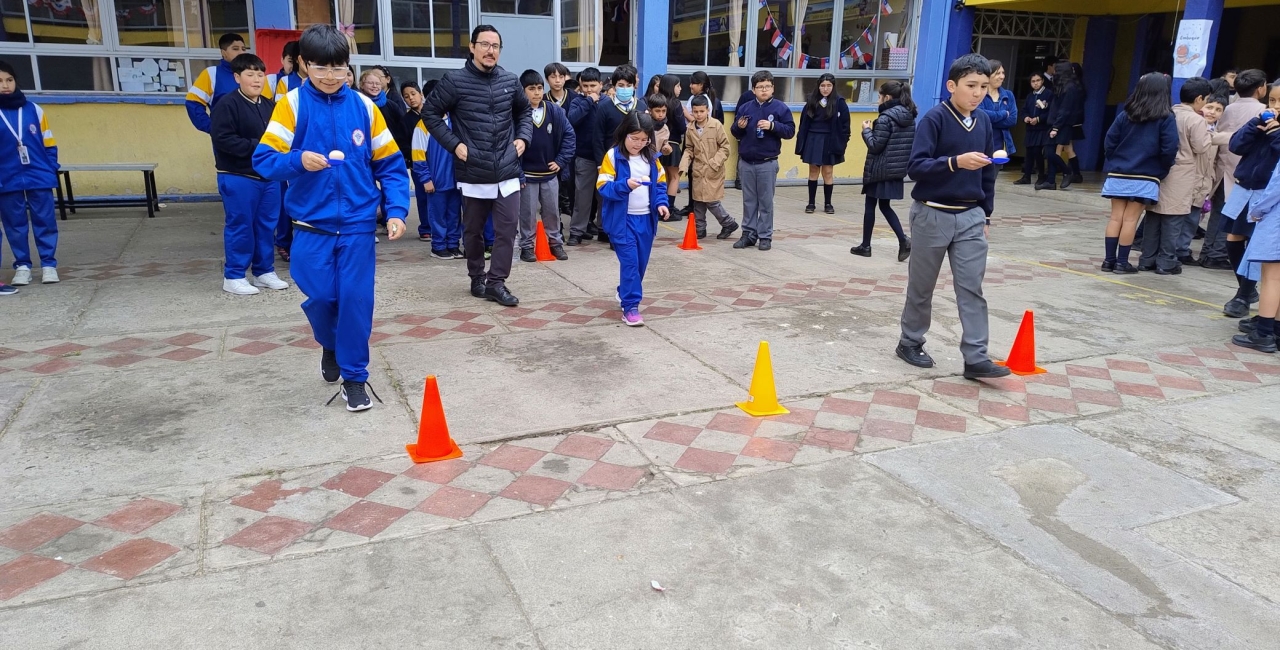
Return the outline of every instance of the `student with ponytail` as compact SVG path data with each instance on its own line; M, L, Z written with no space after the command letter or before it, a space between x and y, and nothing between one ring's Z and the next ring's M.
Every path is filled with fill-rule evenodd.
M862 193L866 196L865 203L863 239L861 245L850 249L852 254L871 257L871 239L877 204L899 241L898 261L905 261L910 255L911 245L891 204L891 200L904 198L904 183L914 140L917 109L912 99L910 84L900 81L888 81L880 86L879 116L873 121L863 121L862 138L868 149L864 167Z

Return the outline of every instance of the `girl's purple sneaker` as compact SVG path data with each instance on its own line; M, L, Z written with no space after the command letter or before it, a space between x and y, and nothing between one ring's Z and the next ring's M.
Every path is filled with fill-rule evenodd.
M622 317L623 322L628 326L633 327L644 326L644 321L638 309L631 309L625 311Z

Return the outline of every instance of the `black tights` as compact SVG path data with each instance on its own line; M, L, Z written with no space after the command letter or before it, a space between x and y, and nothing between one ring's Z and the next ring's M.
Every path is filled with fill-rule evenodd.
M892 207L890 199L880 199L867 195L865 201L863 246L869 246L871 242L872 231L875 223L875 212L878 202L880 210L884 215L885 219L901 243L906 239L899 219Z
M1031 176L1034 174L1038 179L1042 179L1046 178L1046 161L1044 147L1028 147L1024 160L1023 171L1025 176Z
M1055 144L1051 143L1044 147L1044 157L1048 160L1050 175L1057 174L1070 174L1070 168L1067 162L1057 154Z

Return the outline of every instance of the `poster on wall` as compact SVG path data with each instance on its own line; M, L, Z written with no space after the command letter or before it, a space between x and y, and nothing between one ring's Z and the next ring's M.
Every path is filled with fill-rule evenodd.
M1180 22L1174 49L1174 55L1173 76L1177 78L1187 78L1200 76L1206 66L1207 49L1213 20L1184 20Z

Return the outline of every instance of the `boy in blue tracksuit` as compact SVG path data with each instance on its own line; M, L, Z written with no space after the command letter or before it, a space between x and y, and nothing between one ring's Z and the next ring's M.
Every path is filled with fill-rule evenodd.
M222 197L225 215L224 238L224 271L223 290L234 295L253 295L259 293L258 287L282 290L289 287L274 271L273 234L281 208L281 183L264 179L253 167L253 156L274 111L275 103L262 96L265 79L265 64L254 54L242 54L231 63L239 89L214 107L211 129L219 193ZM246 274L251 269L255 278L251 284Z
M345 85L349 53L346 37L333 25L318 24L307 29L300 40L300 55L310 74L308 82L279 100L266 132L253 157L254 167L266 179L290 182L285 199L294 221L291 275L308 299L301 305L322 348L321 375L329 383L343 382L341 393L349 411L361 411L372 407L367 391L369 340L372 329L377 211L384 200L390 240L403 236L409 204L409 182L404 159L374 102Z
M58 283L56 252L58 233L52 190L57 186L58 152L55 140L43 110L37 105L29 101L17 86L15 71L9 63L0 61L0 114L4 127L0 131L0 219L15 257L13 285L25 285L31 282L31 259L29 245L29 228L34 231L42 268L42 283ZM18 291L0 282L0 295L10 295Z
M186 108L192 124L199 130L205 133L211 133L211 119L210 114L213 108L222 97L238 89L230 63L238 56L248 51L244 38L238 34L228 33L220 37L219 42L222 58L218 65L205 68L190 86L186 98ZM267 92L264 96L271 98L271 93Z
M428 203L427 210L431 234L432 256L439 259L465 259L460 247L462 233L461 208L461 192L456 186L453 168L453 154L449 152L432 137L420 120L414 130L412 152L414 183L426 193ZM451 119L447 114L444 118L446 125L452 128Z

